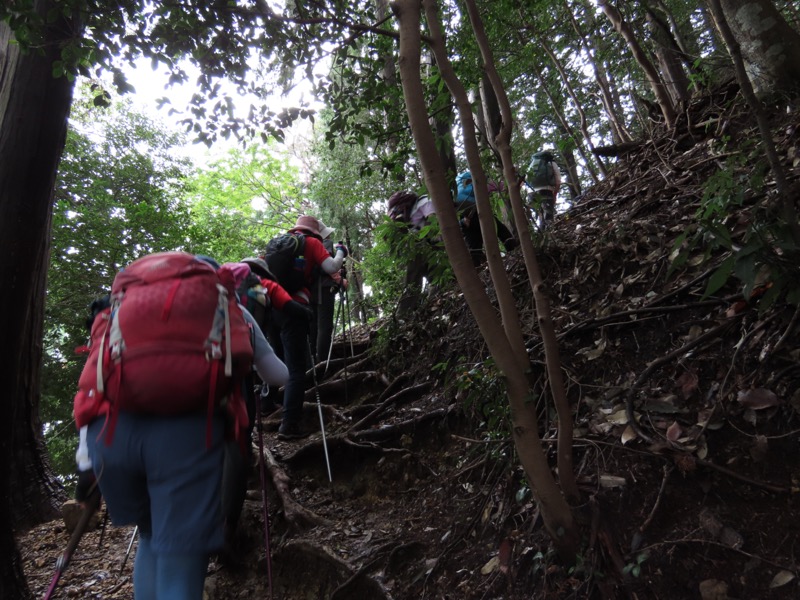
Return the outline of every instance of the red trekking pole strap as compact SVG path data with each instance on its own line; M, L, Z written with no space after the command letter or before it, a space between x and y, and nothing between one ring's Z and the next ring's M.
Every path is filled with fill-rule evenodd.
M77 525L74 530L66 548L56 561L56 571L44 596L43 600L49 600L54 592L57 584L61 576L68 566L73 554L77 548L90 520L100 506L101 496L98 488L96 488L86 501L83 513Z

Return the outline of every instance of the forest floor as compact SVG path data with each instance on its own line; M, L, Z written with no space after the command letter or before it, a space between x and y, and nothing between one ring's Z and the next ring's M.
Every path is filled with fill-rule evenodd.
M686 252L674 263L679 236L692 232L710 182L739 156L731 177L743 199L725 222L737 242L776 189L769 174L758 189L749 188L758 133L752 116L731 88L695 101L674 132L656 136L619 157L609 176L558 217L541 242L538 258L548 287L575 426L574 462L583 502L574 508L585 537L577 565L563 564L554 554L508 435L508 413L498 375L459 291L447 290L427 299L413 318L403 322L391 317L368 327L350 329L326 373L318 372L332 482L328 478L313 381L309 376L305 422L318 431L305 441L277 441L278 415L263 419L271 561L266 561L259 468L255 467L241 527L238 562L212 560L207 585L208 600L270 597L288 599L501 599L632 598L639 600L799 598L800 487L800 357L798 311L780 299L764 309L770 290L767 278L746 298L734 277L718 287L717 269L727 256L726 251L678 244ZM125 561L133 530L111 527L87 533L53 597L131 598L133 554ZM518 249L506 256L535 378L543 446L552 458L557 423L546 403L544 357L521 253ZM30 587L40 598L53 577L55 560L69 539L62 521L53 521L19 536ZM796 199L800 194L800 113L774 111L774 135ZM719 289L705 297L708 282Z

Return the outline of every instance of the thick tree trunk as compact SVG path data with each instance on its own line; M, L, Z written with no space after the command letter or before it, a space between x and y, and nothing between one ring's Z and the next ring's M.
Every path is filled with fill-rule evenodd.
M12 600L30 598L14 537L14 530L54 516L54 488L49 468L44 460L38 414L44 296L54 184L58 165L64 146L73 85L67 78L53 79L52 63L60 58L61 44L67 36L79 30L76 23L59 20L45 30L43 52L21 53L7 25L0 23L0 236L5 250L0 256L0 279L4 286L0 308L0 330L8 347L0 364L0 380L6 388L3 397L5 418L0 421L0 552L3 558L0 568L0 598ZM44 17L54 6L49 0L37 0L36 9Z
M689 79L683 68L683 63L681 59L681 52L667 22L653 10L648 8L646 13L655 45L655 55L659 64L664 81L674 106L685 107L690 99L689 88Z
M739 45L747 74L757 96L761 98L774 92L787 91L794 92L800 89L800 34L790 26L770 0L721 0L720 4L727 23Z

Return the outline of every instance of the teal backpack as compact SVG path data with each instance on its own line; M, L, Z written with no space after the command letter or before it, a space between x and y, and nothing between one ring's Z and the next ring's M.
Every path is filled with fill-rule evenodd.
M549 187L554 187L556 184L556 177L554 167L554 157L552 153L548 151L541 151L534 154L531 161L526 178L527 184L533 189Z

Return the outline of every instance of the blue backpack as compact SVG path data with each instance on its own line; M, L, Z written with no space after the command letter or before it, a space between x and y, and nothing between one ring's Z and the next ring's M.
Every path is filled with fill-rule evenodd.
M471 205L475 205L475 198L471 173L468 170L458 175L456 179L457 187L457 196L455 202L457 209L467 208Z

